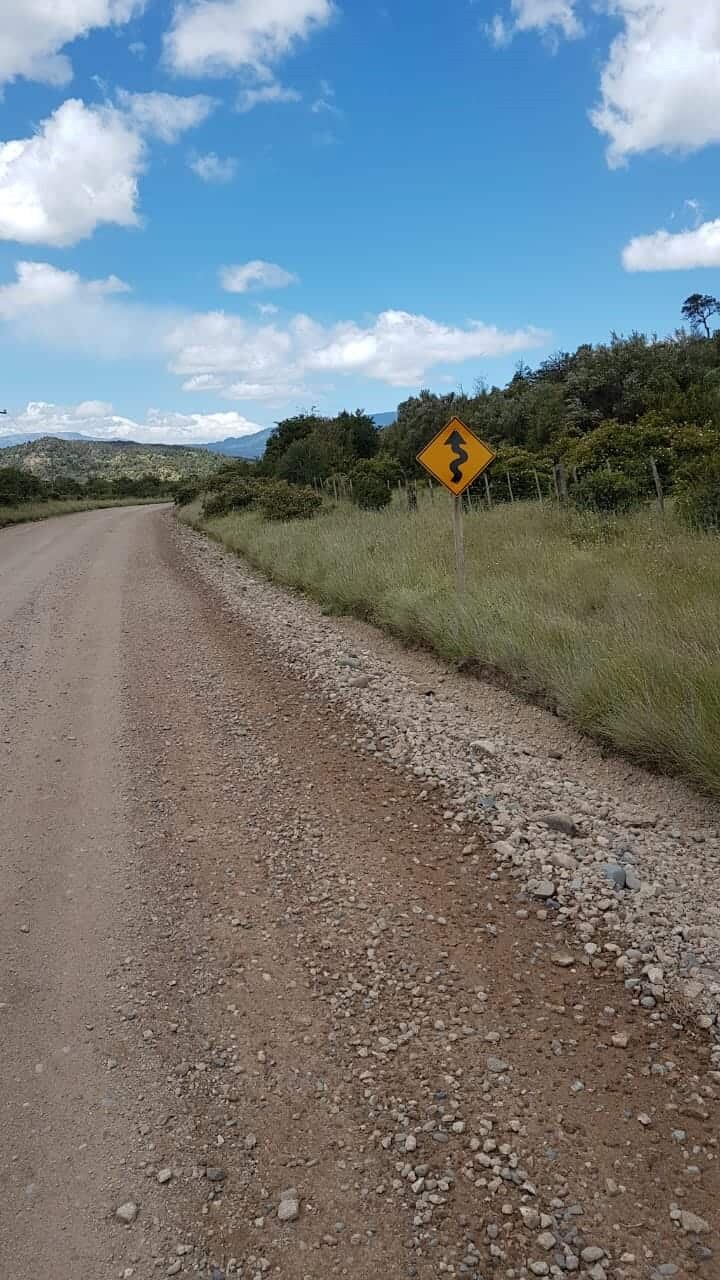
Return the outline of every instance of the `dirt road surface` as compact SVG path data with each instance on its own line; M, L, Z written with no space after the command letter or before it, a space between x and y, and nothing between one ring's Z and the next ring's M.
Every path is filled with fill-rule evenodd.
M142 507L90 513L0 532L0 1278L7 1280L180 1276L365 1280L465 1276L475 1280L574 1275L596 1280L720 1277L719 1092L706 1034L676 1011L654 1019L634 1006L620 976L584 965L574 937L552 928L551 912L525 900L478 843L480 862L460 856L472 833L455 831L448 799L359 751L353 719L277 659L282 648L234 621L192 561L169 513Z

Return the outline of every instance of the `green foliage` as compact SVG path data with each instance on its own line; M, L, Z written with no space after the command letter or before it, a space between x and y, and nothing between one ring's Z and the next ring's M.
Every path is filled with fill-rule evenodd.
M320 417L313 413L300 415L279 423L276 431L270 439L261 465L263 473L297 485L308 485L336 474L348 474L358 460L370 458L377 452L379 434L372 418L361 410L352 413L343 411L333 418Z
M643 503L644 489L642 473L602 469L587 473L570 490L571 500L578 506L606 514L626 514Z
M256 506L265 482L255 478L239 475L227 478L224 486L214 486L205 496L202 507L203 517L223 516L232 511L248 509Z
M676 507L679 515L688 526L716 531L720 530L720 453L713 456L688 463L677 472L675 485Z
M533 369L521 365L505 389L479 384L475 394L436 395L426 390L400 404L396 423L382 433L382 448L394 456L408 475L416 471L415 456L422 447L455 414L492 446L521 447L535 457L581 465L580 458L571 459L568 452L597 430L613 422L618 428L617 441L630 436L631 454L644 453L653 448L671 448L671 435L685 430L683 424L702 423L701 431L720 431L720 337L704 338L681 331L663 341L633 332L629 337L613 336L608 344L582 345L573 353L558 352ZM614 451L602 454L601 465L621 459ZM502 469L497 463L490 474L495 488L494 474ZM661 456L656 460L663 475Z
M324 427L322 431L313 432L302 439L295 440L278 460L276 468L277 477L293 484L309 485L316 479L325 479L330 475L333 468L328 443L323 437L327 434Z
M550 464L521 447L503 445L498 448L496 459L488 473L488 477L491 487L491 494L493 502L501 502L515 500L538 500L538 483L542 497L549 496L552 484ZM484 493L484 482L481 477L472 489L479 494Z
M278 466L282 457L293 444L304 439L317 429L322 429L328 420L312 410L284 420L278 423L276 429L268 440L260 466L262 473L269 476L278 474Z
M695 293L686 298L681 310L683 317L690 323L692 330L696 333L701 333L708 337L710 336L709 319L720 312L720 302L714 296Z
M41 495L43 490L43 485L35 476L14 466L0 467L0 506L16 506L21 503L29 501Z
M234 459L230 461L223 461L217 470L207 478L203 480L196 477L196 482L205 491L212 492L221 490L241 479L246 479L257 475L257 469L255 464L245 459Z
M312 518L320 509L323 500L311 487L293 486L282 480L274 481L270 480L258 486L256 505L266 520L277 521L304 520Z
M168 492L168 486L152 474L133 476L116 476L110 481L89 477L86 484L82 484L72 476L58 476L48 483L30 471L17 467L1 467L0 472L0 506L11 507L31 502L40 503L70 499L85 501L104 499L161 498Z
M193 480L179 484L174 487L174 499L175 505L179 507L186 506L193 502L199 495L201 491L200 485L197 480Z
M389 505L392 499L392 491L401 474L398 464L390 458L382 455L375 458L362 460L353 469L351 473L353 501L359 506L368 510L379 510Z

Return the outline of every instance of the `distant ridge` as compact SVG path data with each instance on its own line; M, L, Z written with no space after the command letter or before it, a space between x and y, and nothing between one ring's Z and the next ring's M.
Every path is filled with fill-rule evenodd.
M216 454L252 460L260 458L264 452L268 439L275 429L271 427L249 435L240 437L229 437L220 441L200 444L196 447Z
M169 481L179 480L189 476L204 476L214 472L222 464L219 457L200 448L183 445L148 444L129 441L92 440L68 435L64 437L40 436L16 445L4 445L0 458L3 466L17 466L48 482L67 477L85 483L91 476L109 479L122 475L134 478L147 474Z

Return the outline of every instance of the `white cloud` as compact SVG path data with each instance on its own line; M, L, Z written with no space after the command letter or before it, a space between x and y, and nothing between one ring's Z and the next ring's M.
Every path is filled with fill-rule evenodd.
M594 6L585 0L586 10L598 9L621 23L621 30L612 42L600 79L600 100L589 115L594 127L609 139L607 158L611 168L625 163L630 156L657 149L669 151L691 151L720 141L720 5L717 0L695 0L690 6L686 0L598 0ZM555 38L580 36L583 30L578 14L579 0L512 0L510 23L499 14L487 28L493 43L502 47L516 31L535 30Z
M115 359L163 357L165 334L178 317L169 309L148 307L126 297L130 287L114 275L98 280L84 280L75 272L62 270L43 262L19 262L16 266L16 281L0 286L0 320L12 336L31 343L109 360Z
M679 270L706 267L720 267L720 219L706 222L694 229L676 233L660 230L652 234L633 238L623 251L622 258L624 269L631 272Z
M118 103L123 113L139 132L168 143L175 143L182 133L202 123L216 107L216 101L205 95L198 95L183 97L160 92L133 93L120 89L117 94Z
M176 72L193 75L221 75L240 69L251 70L262 80L269 79L272 65L289 53L298 41L309 38L313 31L329 22L334 12L333 0L185 0L176 6L171 28L164 38L165 58Z
M365 328L352 323L341 323L324 331L301 316L296 322L302 343L310 348L304 355L307 369L343 372L360 372L393 385L409 385L422 379L428 369L447 363L457 363L474 358L497 356L541 344L547 336L534 329L519 330L509 333L479 322L471 322L464 328L440 324L426 317L396 310L389 310L379 314L371 325Z
M276 82L257 88L251 88L241 91L237 100L237 110L244 114L249 112L259 105L271 103L293 103L301 100L301 94L292 88L286 87Z
M119 106L87 106L81 99L67 99L31 137L0 143L0 239L62 247L89 237L98 225L138 226L138 180L147 162L146 134L173 142L183 130L202 121L212 108L212 100L203 96L183 98L165 94L118 94Z
M509 44L514 34L532 31L548 32L574 38L582 34L582 27L575 10L575 0L510 0L511 21L507 23L501 15L496 15L486 28L492 42L498 47L503 47Z
M609 137L608 160L613 167L625 162L630 155L654 149L693 150L720 141L720 6L716 0L697 0L690 6L683 0L606 0L609 11L624 20L624 29L611 46L609 59L601 76L601 102L590 115L594 126Z
M80 403L75 408L75 414L78 418L85 419L91 419L111 415L113 411L113 407L110 403L98 400L89 400Z
M298 282L298 277L277 264L258 260L254 260L243 264L222 267L219 274L222 288L227 292L242 293L258 289L282 289Z
M237 170L237 160L233 157L220 157L214 152L191 156L188 160L188 164L191 170L205 182L210 183L224 184L233 180Z
M301 314L293 317L284 328L274 323L254 325L237 316L216 312L187 318L167 335L171 371L190 378L209 375L225 379L226 393L248 396L257 399L274 396L279 388L296 387L311 373L332 373L362 375L396 386L411 386L421 381L429 370L439 365L460 363L470 359L498 356L544 345L548 335L533 327L509 332L473 321L464 328L440 324L425 317L400 311L386 311L364 327L349 321L326 327Z
M142 11L145 0L51 0L5 0L0 6L0 84L22 77L55 85L66 85L72 78L72 69L69 59L59 52L63 46L97 28L126 23L129 19Z
M65 246L89 236L98 224L111 223L127 227L138 225L136 206L138 178L144 164L144 147L141 137L114 108L88 108L81 100L70 99L63 103L32 137L0 144L0 239Z
M364 324L348 321L326 326L301 313L282 323L273 318L252 320L224 311L197 313L147 306L126 295L128 286L114 276L91 282L45 263L19 263L16 282L0 286L0 319L10 336L38 344L108 359L152 359L165 362L169 370L182 378L185 390L215 392L226 398L274 402L312 392L309 380L326 382L327 374L373 378L392 386L416 387L431 370L468 361L520 352L545 345L548 334L531 326L511 331L472 321L463 326L446 325L422 316L396 310L384 312Z
M7 416L0 427L0 444L4 435L23 433L54 434L72 432L103 440L133 440L151 443L173 443L188 444L215 441L231 436L247 436L263 428L234 410L211 413L197 413L187 414L150 408L142 420L136 420L114 413L112 405L101 401L87 401L78 405L66 407L43 402L31 402L21 411Z

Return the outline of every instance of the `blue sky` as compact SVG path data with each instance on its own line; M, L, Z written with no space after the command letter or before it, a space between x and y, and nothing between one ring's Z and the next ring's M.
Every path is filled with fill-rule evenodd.
M717 146L720 141L720 10L713 0L584 0L283 0L57 0L24 0L21 12L0 14L0 320L3 355L3 430L66 430L149 439L209 439L252 431L302 407L388 409L423 385L444 391L482 378L502 385L520 359L533 363L553 351L635 329L672 332L688 292L720 292L720 211Z

